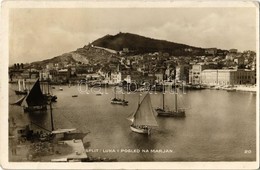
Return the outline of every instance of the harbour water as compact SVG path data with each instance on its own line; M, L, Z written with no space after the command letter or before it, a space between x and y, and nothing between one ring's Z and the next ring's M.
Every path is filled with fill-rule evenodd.
M139 97L137 93L126 95L126 100L130 101L128 106L112 105L109 100L114 97L113 88L106 88L106 94L99 96L95 94L79 93L78 86L62 86L63 91L59 91L59 86L51 90L58 98L57 102L53 104L53 112L55 129L62 128L76 128L81 132L90 132L84 139L87 155L95 157L107 157L115 159L125 162L132 161L255 161L256 157L256 95L248 92L229 92L222 90L209 90L187 91L179 96L179 105L186 108L186 118L168 118L155 116L159 126L153 130L150 136L134 133L129 129L130 121L126 119L137 107ZM9 105L9 116L14 118L18 125L22 125L31 121L40 125L51 130L50 116L49 112L42 114L34 114L24 113L22 107ZM160 92L151 95L152 104L154 108L158 107L162 105L162 96ZM10 104L19 98L12 90L17 88L13 83L9 88ZM174 95L170 94L166 94L166 105L170 108L174 109ZM78 95L78 97L72 97L72 95Z

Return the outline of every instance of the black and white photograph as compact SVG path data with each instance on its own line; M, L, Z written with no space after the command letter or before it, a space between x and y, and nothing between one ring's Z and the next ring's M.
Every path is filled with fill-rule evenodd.
M70 169L80 168L141 168L142 164L148 168L173 169L188 169L196 167L205 168L246 168L257 169L259 165L259 107L259 3L252 1L225 2L211 1L164 2L160 1L131 2L115 1L43 1L39 2L13 1L2 1L2 15L3 21L2 34L3 46L1 66L1 112L1 147L4 151L1 155L1 163L3 167L28 168L60 168L59 165L70 165Z

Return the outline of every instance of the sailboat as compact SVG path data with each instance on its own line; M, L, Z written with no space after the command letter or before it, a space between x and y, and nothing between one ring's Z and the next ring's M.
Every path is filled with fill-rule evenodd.
M18 90L15 90L15 93L18 95L25 95L29 92L28 91L25 86L25 81L23 78L23 87L22 85L23 89L21 89L21 81L19 78L18 83Z
M155 109L157 113L157 116L172 117L185 117L185 110L180 108L178 108L178 98L177 89L175 86L175 94L174 92L175 98L175 110L166 110L165 107L165 91L164 89L162 93L163 97L163 104L162 108L159 108Z
M126 105L128 105L128 101L125 100L125 93L123 93L123 99L117 98L117 95L116 88L115 86L114 91L115 96L112 100L111 98L111 104Z
M41 84L42 82L42 89L44 92L44 94L43 94L46 100L49 101L51 100L52 102L56 102L57 98L57 96L50 93L50 89L49 80L46 82L47 81L43 82L42 80ZM46 87L43 86L46 85L47 87L47 93L46 91Z
M59 129L61 128L55 129L54 126L54 121L52 109L52 103L51 99L48 103L50 107L51 128L51 130L47 129L46 128L35 123L31 121L30 123L31 125L30 125L27 125L23 133L24 137L25 137L29 140L33 140L48 141L57 142L61 140L79 140L77 139L83 140L83 138L90 132L84 133L76 132L72 132L77 130L75 128L65 129ZM32 128L31 124L44 131L44 133L40 134Z
M40 85L39 78L35 83L30 91L27 95L27 96L22 99L24 100L17 102L22 106L24 107L24 111L27 112L36 111L40 111L47 110L47 103L43 94L41 90Z
M148 134L148 136L151 132L151 128L153 127L157 127L158 125L156 120L155 119L154 112L155 112L153 108L152 107L150 96L149 92L148 94L147 92L146 94L142 101L140 103L140 95L139 97L139 101L137 109L128 119L133 123L130 125L130 129L134 132L144 134Z

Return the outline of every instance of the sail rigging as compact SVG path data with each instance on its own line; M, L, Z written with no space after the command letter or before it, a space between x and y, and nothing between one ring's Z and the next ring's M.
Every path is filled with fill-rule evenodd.
M46 103L45 98L44 100L44 96L41 90L40 85L39 78L34 85L26 98L26 103L27 101L28 106L36 106L45 105Z
M46 101L40 87L40 85L39 78L35 83L30 91L26 96L15 102L16 105L16 102L19 106L20 105L24 107L37 106L42 106L46 105Z
M147 93L144 98L139 105L135 113L128 118L129 120L133 120L133 124L137 126L154 126L154 127L158 126L158 125L155 119L154 114L155 111L153 110L151 102L150 95L151 94Z
M176 87L175 86L174 101L174 108L173 110L165 109L165 95L163 91L162 95L163 99L163 104L162 108L159 108L155 109L157 113L157 116L175 117L185 117L185 110L178 107L178 95L177 91L178 92Z
M21 105L24 100L26 96L24 96L22 97L13 103L10 104L12 105L17 105L21 106Z

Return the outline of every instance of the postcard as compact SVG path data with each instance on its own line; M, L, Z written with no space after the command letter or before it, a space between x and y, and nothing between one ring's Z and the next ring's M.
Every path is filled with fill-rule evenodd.
M252 1L183 1L46 1L3 1L1 5L2 12L1 37L1 92L1 166L5 169L197 169L257 169L259 165L259 3Z

